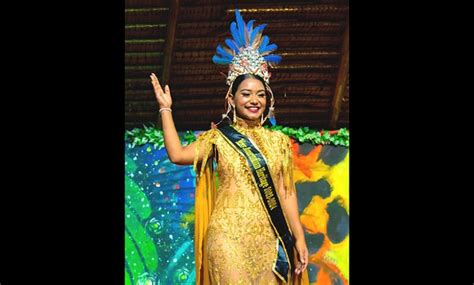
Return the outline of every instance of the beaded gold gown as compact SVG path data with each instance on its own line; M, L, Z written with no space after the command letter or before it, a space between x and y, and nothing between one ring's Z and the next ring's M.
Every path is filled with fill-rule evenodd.
M277 238L260 198L258 190L252 179L252 175L245 159L225 140L217 129L212 129L201 134L197 139L196 150L195 167L198 179L206 179L206 169L210 169L212 162L208 158L212 157L216 158L217 165L218 185L213 191L209 191L210 186L196 188L196 226L195 230L196 256L197 273L196 284L283 284L281 280L273 271L277 255ZM286 191L294 191L292 176L291 142L287 136L279 132L268 130L258 124L251 126L239 118L234 126L238 131L251 139L265 157L275 184L282 179ZM200 152L204 155L203 162L198 168L197 159ZM213 183L214 174L207 174L208 185ZM203 222L202 213L204 207L208 219ZM198 203L205 199L205 203ZM202 193L207 191L206 196Z

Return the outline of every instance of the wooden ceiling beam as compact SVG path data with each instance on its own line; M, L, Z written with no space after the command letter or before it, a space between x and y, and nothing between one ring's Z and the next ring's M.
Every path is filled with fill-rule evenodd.
M169 11L169 20L167 26L167 35L165 41L164 55L163 62L163 70L161 80L162 86L168 83L169 79L171 62L174 44L175 42L176 29L179 9L179 0L171 0L171 7Z
M169 12L169 19L167 25L167 33L165 41L164 56L163 61L162 74L160 82L163 88L165 88L165 84L169 84L170 71L172 56L174 48L176 33L177 22L179 10L179 4L180 0L171 0L171 6ZM158 114L158 105L156 108L156 125L159 129L161 126L161 120Z
M343 41L342 48L340 65L336 83L335 93L333 98L331 114L330 121L330 128L336 128L341 106L343 95L344 95L347 82L348 75L349 55L349 20L347 17L345 31L343 37Z

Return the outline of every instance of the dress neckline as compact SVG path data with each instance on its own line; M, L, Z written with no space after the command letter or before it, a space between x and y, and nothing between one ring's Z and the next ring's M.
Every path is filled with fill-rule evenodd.
M251 121L242 119L243 118L237 117L236 118L236 122L232 124L232 125L238 129L249 130L254 130L261 129L262 127L260 120Z

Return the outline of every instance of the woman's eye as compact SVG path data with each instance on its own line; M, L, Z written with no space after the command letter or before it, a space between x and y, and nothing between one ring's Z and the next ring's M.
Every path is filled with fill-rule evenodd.
M265 97L265 94L263 93L257 95L260 97Z
M247 93L242 93L243 96L249 96L251 94Z

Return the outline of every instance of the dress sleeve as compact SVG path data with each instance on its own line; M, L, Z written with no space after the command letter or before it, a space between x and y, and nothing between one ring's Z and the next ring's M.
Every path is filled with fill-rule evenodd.
M204 132L198 135L195 146L195 154L194 159L193 168L196 174L197 180L203 174L207 161L210 156L216 141L218 135L218 131L214 129L209 130ZM203 160L199 161L200 154L202 154ZM200 170L197 172L200 164Z

